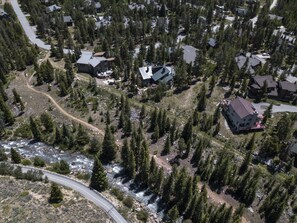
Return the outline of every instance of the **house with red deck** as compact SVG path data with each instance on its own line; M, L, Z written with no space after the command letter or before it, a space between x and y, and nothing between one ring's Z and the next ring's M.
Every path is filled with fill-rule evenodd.
M228 119L231 129L235 132L240 132L257 130L261 130L265 128L266 127L262 124L263 116L257 112L252 103L245 99L240 97L238 97L233 100L223 100L221 103L222 108L226 118Z

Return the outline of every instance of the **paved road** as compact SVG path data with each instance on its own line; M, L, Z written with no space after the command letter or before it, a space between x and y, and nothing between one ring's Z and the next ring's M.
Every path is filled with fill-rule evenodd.
M10 0L12 6L25 32L25 33L30 41L31 43L35 44L39 47L46 50L50 50L51 48L51 46L40 39L38 38L32 27L31 27L27 18L21 9L19 4L17 0ZM64 54L72 53L72 51L67 49L64 49Z
M297 106L281 104L282 105L276 106L278 105L273 105L272 109L272 113L288 112L292 112L297 113ZM264 112L269 105L269 103L253 103L253 105L256 109L258 111L262 113Z
M109 201L97 192L88 188L88 187L81 183L69 178L65 176L54 173L44 170L36 168L30 167L26 167L22 166L22 171L26 171L34 169L40 170L42 171L44 175L48 177L49 181L59 184L72 189L78 192L87 199L92 202L96 205L101 208L117 223L128 223L123 217Z

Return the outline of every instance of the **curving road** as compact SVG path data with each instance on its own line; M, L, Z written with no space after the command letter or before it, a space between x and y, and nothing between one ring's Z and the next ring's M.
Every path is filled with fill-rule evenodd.
M34 31L30 25L28 20L27 18L21 9L19 4L17 0L10 0L10 2L12 6L23 29L26 35L30 41L31 43L35 44L39 47L46 50L50 50L51 48L51 46L40 39L39 39ZM67 49L63 49L64 54L72 53L72 50Z
M48 177L49 181L59 184L72 189L79 193L87 199L92 202L97 206L101 208L117 223L128 223L124 218L109 201L105 198L99 193L93 190L92 190L83 184L65 176L50 172L42 169L30 167L21 166L22 170L26 172L26 171L31 170L38 170L42 171L44 175Z

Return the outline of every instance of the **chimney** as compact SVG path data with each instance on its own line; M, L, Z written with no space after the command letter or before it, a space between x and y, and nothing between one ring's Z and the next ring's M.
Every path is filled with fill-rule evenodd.
M165 67L163 67L162 70L162 74L165 73Z
M149 71L149 67L147 65L146 73L150 72Z

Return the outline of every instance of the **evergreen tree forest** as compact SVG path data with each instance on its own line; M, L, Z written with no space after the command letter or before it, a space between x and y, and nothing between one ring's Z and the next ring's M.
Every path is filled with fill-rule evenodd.
M15 119L15 115L11 109L13 102L10 101L4 88L8 85L8 78L9 72L13 70L17 70L21 71L25 69L27 65L32 65L35 61L35 59L39 51L39 49L29 44L27 39L23 32L22 28L18 21L10 4L5 3L4 6L5 10L10 13L10 19L0 19L0 135L2 135L4 131L5 126L14 124ZM15 89L14 91L14 104L18 105L20 111L24 109L24 105Z
M284 81L288 75L296 76L297 41L292 41L283 36L295 37L297 25L297 2L292 0L278 0L276 6L270 10L271 0L260 1L244 0L166 0L143 1L101 0L99 11L85 0L57 0L47 3L37 0L19 0L23 11L29 13L31 25L36 25L38 36L45 42L51 45L50 58L39 63L40 50L35 45L30 45L10 5L6 3L4 7L10 18L0 20L0 137L30 139L34 142L42 142L68 152L80 152L95 159L89 186L100 192L107 190L109 186L104 165L120 164L123 168L121 177L135 188L153 194L153 198L160 198L159 208L164 211L163 222L175 222L179 220L190 222L238 223L252 208L254 217L269 223L284 221L296 222L297 207L295 158L289 151L290 146L296 142L297 113L274 113L275 99L268 98L269 85L263 81L262 93L259 99L252 102L266 102L263 122L266 130L250 134L226 136L222 132L228 130L217 99L230 99L239 96L249 99L250 77L271 75L274 81ZM33 74L32 87L54 97L67 112L81 120L77 122L55 116L56 109L50 101L41 113L28 112L20 89L14 88L7 90L15 71L25 71L29 66ZM96 78L77 75L75 63L85 49L96 53L104 51L108 57L115 57L112 67L115 82L113 87ZM159 83L144 85L139 74L139 66L163 65L174 66L174 77L170 84ZM248 54L269 54L270 58L262 65L255 67L253 75L248 72L249 58L241 68L234 58ZM209 202L210 192L228 197L239 208L235 208L226 202L221 204ZM196 48L196 56L190 64L183 60L185 44ZM59 203L64 199L57 185L52 184L50 203ZM53 170L62 174L70 174L69 164L62 160L55 164ZM22 163L22 157L15 149L11 149L11 161L17 164ZM61 11L47 12L47 7L53 3L62 7ZM63 21L64 15L73 17L74 25L69 27ZM10 160L0 149L0 160ZM296 104L297 98L295 94L293 100L279 103ZM74 54L62 54L65 48L73 50ZM17 123L24 112L27 119ZM238 9L247 9L247 14L240 14ZM36 158L36 166L46 165ZM183 106L179 102L190 103L191 107ZM63 64L63 69L57 69L57 63ZM215 47L210 44L210 39L215 39ZM286 32L280 33L282 25L286 28Z

